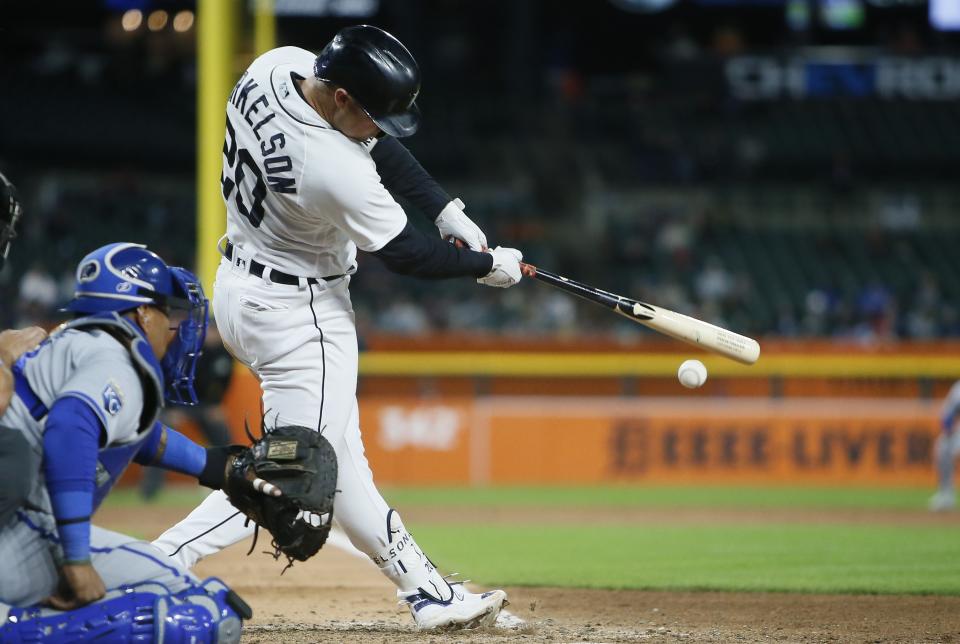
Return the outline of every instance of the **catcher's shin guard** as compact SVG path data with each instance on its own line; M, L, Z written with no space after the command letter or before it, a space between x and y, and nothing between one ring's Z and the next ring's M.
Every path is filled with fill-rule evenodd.
M371 558L381 571L397 585L400 595L420 594L434 601L446 603L451 601L454 596L453 589L419 547L405 528L396 510L391 509L388 513L386 522L387 532L387 545Z
M235 644L240 641L242 620L252 618L252 610L236 593L231 590L218 578L212 577L207 579L198 587L191 587L172 596L162 606L158 601L157 620L159 627L157 642L170 643L188 643Z
M0 630L0 642L12 644L28 643L62 644L89 640L117 641L154 642L156 629L156 607L162 597L156 593L147 591L133 592L112 591L102 600L74 610L62 612L38 606L22 608L11 608ZM159 592L167 593L166 587L158 586Z
M241 621L252 616L249 606L218 579L212 578L172 596L164 586L157 584L142 585L134 589L112 591L102 600L71 611L59 612L37 606L25 608L11 608L0 630L0 642L15 644L25 643L62 644L83 641L97 641L177 644L184 643L235 644L240 641Z

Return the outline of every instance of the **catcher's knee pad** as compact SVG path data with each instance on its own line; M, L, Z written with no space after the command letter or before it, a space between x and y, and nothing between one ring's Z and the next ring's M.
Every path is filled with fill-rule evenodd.
M402 596L421 594L430 599L440 602L450 602L453 598L453 591L449 584L438 571L430 559L425 555L404 526L396 510L392 509L388 513L386 521L387 545L371 557L375 563L398 587Z
M64 644L81 641L96 641L176 644L187 643L234 644L240 640L241 620L252 616L249 606L218 579L212 578L172 596L163 585L148 584L132 589L113 591L102 600L71 611L59 612L37 606L25 608L11 608L0 631L0 642L14 644L25 643Z

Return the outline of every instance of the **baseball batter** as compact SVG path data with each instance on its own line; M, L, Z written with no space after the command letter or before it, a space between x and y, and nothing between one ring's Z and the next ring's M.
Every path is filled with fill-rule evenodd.
M409 51L391 35L372 26L354 26L341 30L319 55L294 47L277 48L257 58L240 78L228 100L221 186L227 206L227 232L214 288L214 312L226 347L259 377L268 422L315 427L335 446L339 466L334 518L350 540L394 582L420 628L470 627L494 623L507 595L501 589L476 595L442 577L376 488L363 450L356 399L358 352L354 317L348 287L356 266L357 249L377 255L395 272L429 278L470 277L487 286L508 287L520 281L520 251L498 247L487 251L483 233L393 138L415 133L420 119L415 101L420 83L418 66ZM250 535L253 529L221 493L213 493L192 513L153 543L185 567ZM387 188L410 198L436 221L442 237L461 239L468 249L417 232Z
M938 480L938 489L929 502L929 508L934 511L942 511L954 509L956 503L954 475L955 469L955 461L960 451L960 404L960 380L950 389L943 403L941 411L941 432L937 439L934 449L934 458L937 470Z
M67 307L76 317L14 363L15 395L0 422L0 557L5 565L0 580L0 642L163 641L239 642L242 619L251 617L249 608L217 578L203 581L171 562L151 544L90 525L91 515L132 460L191 474L210 487L223 487L227 473L228 451L206 450L155 420L165 398L173 403L193 399L193 372L206 329L207 303L197 279L185 269L170 267L141 245L121 243L105 246L86 256L78 267L75 297ZM276 496L274 486L253 480L254 489Z

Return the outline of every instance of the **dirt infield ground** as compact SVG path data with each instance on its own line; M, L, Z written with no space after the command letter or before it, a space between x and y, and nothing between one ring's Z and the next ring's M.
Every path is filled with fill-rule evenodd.
M326 548L311 562L295 566L281 576L282 564L258 551L247 557L248 542L232 548L200 564L197 571L201 576L214 575L224 578L254 607L255 618L246 625L244 643L295 642L393 643L610 642L669 641L708 642L960 642L960 597L910 596L841 596L765 593L712 593L576 590L553 588L507 588L511 601L510 610L526 622L523 627L470 633L427 634L415 632L407 612L396 607L393 588L369 563L335 548ZM147 506L142 512L108 508L97 514L98 525L152 537L184 515L183 511ZM672 515L672 520L763 519L734 511ZM917 512L891 514L890 519L922 523L956 521ZM439 518L431 512L410 510L404 515L412 521ZM620 520L653 520L663 512L640 513ZM808 513L797 520L830 520L837 516ZM514 520L520 517L490 515L489 520ZM869 520L882 518L871 512Z

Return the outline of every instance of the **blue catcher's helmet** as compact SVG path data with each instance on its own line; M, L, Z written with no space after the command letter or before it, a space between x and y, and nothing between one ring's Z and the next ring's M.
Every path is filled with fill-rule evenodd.
M95 250L82 259L77 268L74 298L66 305L65 310L80 314L94 314L108 312L124 313L146 303L162 310L173 320L179 320L176 337L170 345L161 363L165 382L165 397L168 402L189 405L197 404L194 380L196 364L201 352L208 322L208 303L198 278L185 268L168 266L160 257L141 244L127 243L113 243Z

